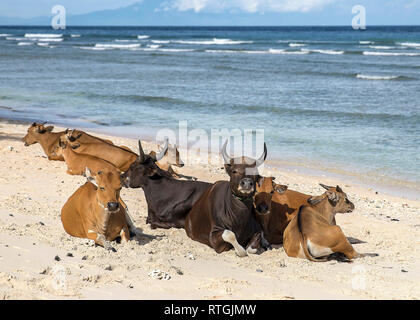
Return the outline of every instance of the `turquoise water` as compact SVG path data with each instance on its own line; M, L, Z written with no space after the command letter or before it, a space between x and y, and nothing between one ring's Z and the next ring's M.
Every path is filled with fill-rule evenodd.
M226 128L264 129L270 157L285 162L352 172L374 179L390 178L420 187L420 27L371 27L364 31L355 31L348 27L204 28L92 28L73 28L57 31L46 28L16 27L0 27L0 117L28 120L46 120L65 126L80 126L134 137L153 136L157 129L165 127L177 129L179 120L187 120L189 128L217 129ZM60 34L54 39L43 34Z

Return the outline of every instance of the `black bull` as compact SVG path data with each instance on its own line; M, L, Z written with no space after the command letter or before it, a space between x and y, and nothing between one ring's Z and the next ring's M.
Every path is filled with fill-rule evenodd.
M139 140L139 148L140 154L137 160L131 164L129 170L122 175L121 179L123 186L133 188L143 188L148 208L148 215L146 223L150 224L152 229L159 228L184 228L185 224L185 218L195 203L200 197L211 185L210 183L195 181L184 181L174 179L171 174L159 168L155 163L165 154L168 142L157 156L145 154Z

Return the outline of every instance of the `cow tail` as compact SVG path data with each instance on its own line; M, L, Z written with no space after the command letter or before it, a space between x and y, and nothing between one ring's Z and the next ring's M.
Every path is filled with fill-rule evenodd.
M297 222L301 245L303 249L305 255L308 260L315 262L324 262L328 260L325 258L317 258L311 255L307 246L307 242L302 230L301 221L301 211L303 210L304 206L302 205L299 209L297 216Z

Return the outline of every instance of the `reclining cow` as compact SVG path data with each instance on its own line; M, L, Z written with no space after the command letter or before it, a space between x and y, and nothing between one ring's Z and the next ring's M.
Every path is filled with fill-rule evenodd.
M308 205L307 201L311 196L293 190L289 190L287 186L274 183L274 177L264 177L259 180L256 187L256 192L254 198L255 217L263 228L265 238L272 244L281 244L283 241L283 233L289 223L296 215L299 209L303 205Z
M73 130L69 131L67 135L69 141L74 142L77 140L80 143L102 143L100 142L107 143L113 145L115 144L112 141L108 139L104 139L94 136L83 131L73 129ZM133 152L131 149L125 146L119 146L122 148L127 150L131 152Z
M195 181L186 181L174 179L171 174L166 171L159 168L156 164L164 155L168 146L167 140L161 152L157 154L145 154L139 140L139 157L130 166L128 170L120 177L124 187L137 188L142 188L145 195L148 207L148 215L146 223L150 224L152 229L159 228L184 228L185 224L185 217L199 198L211 185L210 183Z
M103 159L114 165L116 168L122 172L124 172L129 169L130 164L134 162L138 157L138 155L125 147L120 147L106 142L102 140L90 140L90 142L82 143L81 141L77 140L85 135L82 135L78 138L74 139L73 135L67 135L67 142L73 149L77 153L90 155L99 158Z
M323 195L309 198L308 205L301 206L297 214L288 225L284 233L283 247L288 256L292 257L305 258L315 262L327 261L330 255L336 253L344 254L349 260L365 256L355 251L353 247L345 236L340 227L335 224L335 213L348 213L354 211L354 204L348 200L347 196L338 185L335 187L328 187L328 189Z
M95 177L92 176L90 171L87 167L85 175L89 181L80 187L67 201L64 205L61 211L61 218L63 226L66 232L72 236L94 240L96 244L108 249L115 250L109 243L119 237L126 242L130 239L130 234L126 220L125 210L120 199L121 182L118 174L113 171L99 171Z
M45 123L40 124L35 122L28 128L26 136L22 138L25 146L29 146L38 143L40 144L44 152L48 158L48 160L64 161L64 158L55 154L54 151L58 146L59 140L62 135L67 133L69 131L53 132L54 126L50 126L44 127Z
M225 162L225 167L226 171L230 177L230 181L219 181L213 184L201 197L193 207L187 217L185 225L185 229L188 236L192 239L207 245L214 249L218 253L230 250L233 246L237 255L241 257L247 256L250 253L257 253L259 248L267 249L269 246L264 237L261 228L253 216L253 197L255 190L255 185L259 177L258 168L265 161L267 154L266 146L264 143L264 154L257 160L244 157L231 159L227 154L226 150L227 140L222 149L222 155Z

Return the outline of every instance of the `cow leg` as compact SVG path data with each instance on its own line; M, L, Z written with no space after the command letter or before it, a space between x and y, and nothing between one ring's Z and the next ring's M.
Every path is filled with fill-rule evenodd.
M116 251L110 244L106 239L104 235L98 233L92 230L88 230L87 237L88 239L93 240L94 240L95 244L99 245L108 250L116 252Z
M339 252L344 254L347 258L351 260L352 259L359 258L365 256L362 254L360 254L356 251L354 249L347 239L339 226L333 226L334 230L332 234L333 238L334 239L330 239L336 244L335 245L330 247L333 252Z
M247 251L239 244L234 233L232 231L228 230L224 230L221 236L222 239L226 242L231 244L235 250L235 253L240 257L244 257L248 255Z
M129 242L130 238L130 233L129 229L124 227L121 231L120 234L120 235L122 242L126 242L125 243Z

